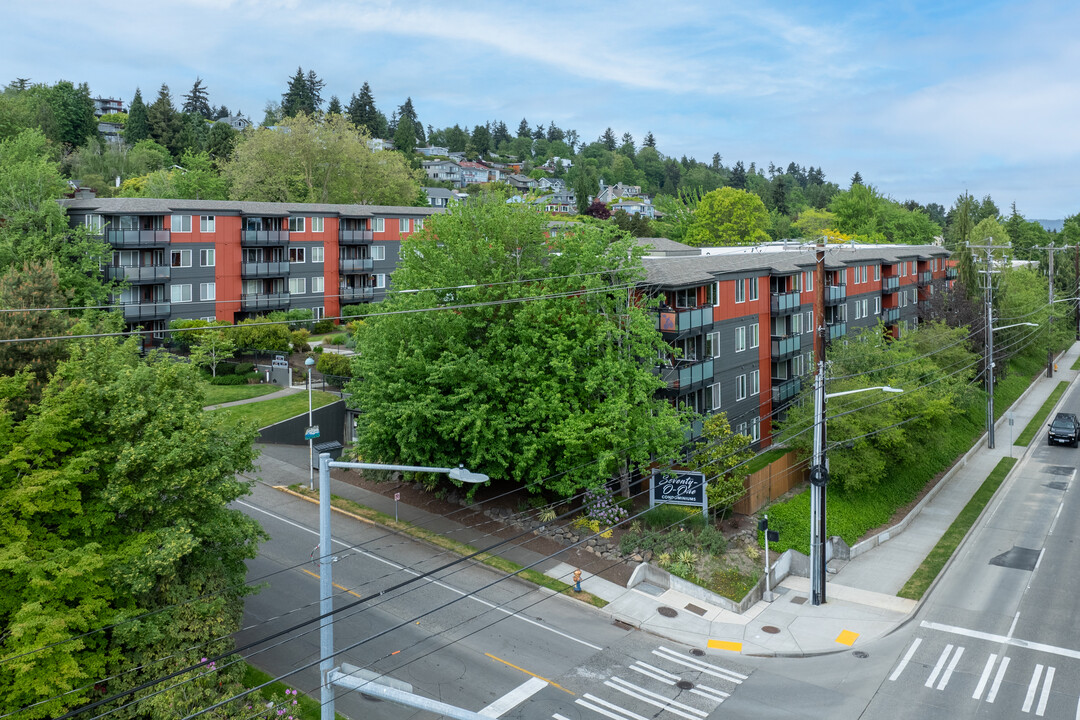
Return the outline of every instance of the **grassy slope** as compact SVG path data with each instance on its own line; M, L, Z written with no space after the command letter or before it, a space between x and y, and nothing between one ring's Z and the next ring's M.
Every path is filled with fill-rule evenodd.
M232 423L250 422L261 428L307 412L308 408L308 400L307 393L297 393L292 396L214 410L209 412L224 414ZM318 408L339 400L337 395L315 390L312 394L312 406Z

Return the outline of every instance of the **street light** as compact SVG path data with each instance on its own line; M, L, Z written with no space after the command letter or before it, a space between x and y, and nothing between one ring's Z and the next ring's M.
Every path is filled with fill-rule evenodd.
M1024 326L1039 327L1036 323L1026 322L997 327L993 327L993 319L992 314L988 313L987 352L985 363L987 378L988 395L987 406L987 449L995 449L994 410L994 370L995 364L993 360L993 332L1016 327Z
M414 472L436 472L448 474L452 479L469 483L480 483L489 481L488 475L472 472L460 465L456 468L452 468L332 461L329 453L321 453L319 460L319 502L320 534L318 563L320 570L320 638L321 720L335 720L334 701L334 689L331 683L331 673L333 669L333 589L331 563L337 559L332 556L331 537L331 513L330 468L369 469ZM407 705L408 698L395 700ZM417 706L426 709L432 709L427 706Z
M885 386L869 387L826 394L824 390L825 370L825 362L820 362L814 385L815 419L814 428L813 463L810 476L811 486L811 542L810 553L811 601L813 605L820 605L826 601L825 585L826 573L825 542L826 536L826 487L829 477L825 455L825 401L830 398L877 390L890 393L903 393L902 389Z
M312 430L313 424L312 393L312 369L315 364L315 359L309 356L305 361L305 365L307 368L307 381L309 401L308 422L308 429L305 434L308 436L309 448L309 489L314 489L314 467L313 444L314 434Z

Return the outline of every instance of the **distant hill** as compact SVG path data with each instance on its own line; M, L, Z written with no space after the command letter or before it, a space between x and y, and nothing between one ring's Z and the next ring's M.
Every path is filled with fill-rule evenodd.
M1062 232L1064 220L1062 219L1054 220L1036 219L1033 221L1040 224L1045 230L1053 232Z

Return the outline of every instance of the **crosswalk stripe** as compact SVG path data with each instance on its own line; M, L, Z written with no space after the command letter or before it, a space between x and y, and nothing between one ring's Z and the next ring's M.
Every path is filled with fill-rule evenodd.
M547 686L547 681L532 677L516 688L493 702L481 710L478 714L487 717L498 718Z
M1032 677L1030 681L1022 708L1023 713L1029 713L1033 702L1034 698L1042 673L1044 665L1040 664L1036 664Z
M746 675L701 661L681 657L674 651L664 647L653 650L653 654L689 668L701 671L727 681L738 684L749 677Z
M587 693L583 699L576 700L577 703L589 708L614 720L625 720L630 717L634 720L648 720L642 716L620 707L598 697ZM612 712L606 710L597 706L600 705L625 715L618 715ZM594 705L590 703L597 703L598 705Z
M642 688L636 686L618 677L613 676L610 681L605 681L605 685L652 705L690 720L694 720L695 716L702 718L706 717L708 713Z
M630 669L641 674L667 684L674 684L674 681L656 674L635 664L635 665L630 666Z
M995 699L1005 673L1010 661L1009 656L1003 656L1002 658L987 698L987 703L993 703Z
M894 671L889 678L890 681L896 681L910 661L916 650L922 642L921 638L915 638L915 639Z
M1043 716L1046 708L1050 690L1055 672L1055 668L1052 666L1048 666L1040 699L1036 711L1036 715Z
M724 699L729 698L731 694L702 685L698 685L689 692L708 698L717 702L723 702Z
M635 663L651 671L665 676L674 681L680 680L679 676L667 672L661 669L639 660Z
M998 657L996 653L991 653L986 662L983 672L972 696L973 699L977 700L981 699L982 694L984 690L995 662Z
M946 670L937 686L937 690L942 690L945 688L959 661L964 652L964 646L958 646Z
M932 688L947 659L953 648L953 644L947 644L943 650L937 662L930 675L924 684L925 687Z

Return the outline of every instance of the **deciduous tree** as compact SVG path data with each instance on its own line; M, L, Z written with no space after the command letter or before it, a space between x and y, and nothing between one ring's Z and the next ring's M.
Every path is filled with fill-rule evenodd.
M689 244L699 246L745 245L768 241L769 214L760 198L752 193L732 188L720 188L704 195L694 213L694 221L688 229L684 240Z

